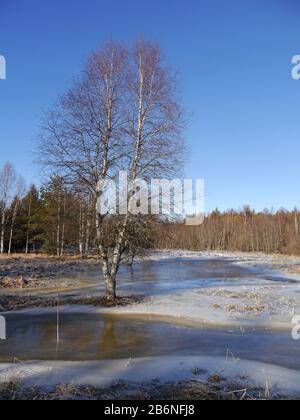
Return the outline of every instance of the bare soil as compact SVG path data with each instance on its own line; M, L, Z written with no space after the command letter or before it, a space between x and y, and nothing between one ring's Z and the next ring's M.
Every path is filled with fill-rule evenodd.
M79 257L65 257L61 258L53 257L49 257L41 255L14 255L9 257L5 256L0 256L0 288L11 289L28 289L54 287L58 287L62 285L63 277L71 276L84 270L90 267L95 267L99 265L99 259L95 258L89 258L83 259Z

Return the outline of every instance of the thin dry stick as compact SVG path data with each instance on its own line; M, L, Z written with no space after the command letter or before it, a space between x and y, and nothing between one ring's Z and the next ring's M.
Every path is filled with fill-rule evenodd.
M266 383L265 394L265 398L266 400L270 400L270 386L268 380Z
M227 347L226 358L226 365L229 361L229 356L231 357L233 362L238 362L239 359L235 357L232 351L228 348Z
M58 348L60 340L60 314L59 299L59 295L57 298L57 331L56 342L57 346L56 351L58 351Z

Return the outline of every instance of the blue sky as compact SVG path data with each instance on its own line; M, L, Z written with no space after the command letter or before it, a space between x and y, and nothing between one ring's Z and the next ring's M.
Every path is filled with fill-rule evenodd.
M300 52L300 5L298 0L153 0L149 2L133 0L44 0L0 0L0 54L5 56L7 61L7 81L0 81L0 139L1 143L0 166L10 159L29 182L40 182L42 175L31 161L42 113L69 85L73 77L80 72L84 58L110 37L120 41L131 42L137 37L158 41L161 45L167 62L179 71L180 91L186 110L191 116L186 136L190 151L190 158L186 170L186 177L204 178L206 182L206 209L218 208L238 208L248 203L256 209L300 206L299 188L300 180L300 82L291 78L291 58Z

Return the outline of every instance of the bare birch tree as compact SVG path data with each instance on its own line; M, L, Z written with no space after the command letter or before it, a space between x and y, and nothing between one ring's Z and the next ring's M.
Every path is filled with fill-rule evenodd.
M15 224L18 212L21 202L21 201L25 194L26 189L24 179L20 176L17 181L16 186L16 190L14 199L12 207L12 211L10 229L9 239L8 250L8 254L11 254L13 237Z
M116 282L119 268L130 241L130 228L137 220L130 211L131 203L135 193L134 184L138 177L149 181L151 176L160 177L169 177L179 172L183 165L182 115L176 93L176 81L172 74L162 62L159 46L139 41L131 51L118 44L111 42L97 53L91 56L87 62L82 76L66 94L62 96L54 110L50 111L43 126L40 145L40 161L58 173L74 186L92 194L96 216L96 229L98 250L101 258L103 275L106 286L106 297L111 300L116 299ZM103 186L106 180L116 180L121 169L128 173L129 188L127 202L127 210L123 216L102 214L97 210L96 204L104 194Z
M6 218L7 212L11 202L15 185L16 175L13 167L10 163L6 163L0 173L0 209L1 219L0 242L0 253L3 254L4 252L4 243L6 223Z
M27 222L26 237L25 254L28 254L29 252L29 242L30 236L31 222L31 218L33 193L33 189L32 186L29 192L29 197L27 213Z

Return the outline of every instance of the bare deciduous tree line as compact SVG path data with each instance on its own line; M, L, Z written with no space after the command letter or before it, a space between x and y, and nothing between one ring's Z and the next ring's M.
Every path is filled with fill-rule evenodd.
M299 230L300 216L300 211L297 209L290 211L282 209L276 212L271 212L267 210L257 213L248 206L240 211L229 210L231 211L221 212L217 210L206 216L203 225L196 227L192 227L186 226L182 223L173 223L161 225L156 234L157 239L156 246L159 248L169 248L208 251L220 250L223 251L237 251L291 254L300 255L300 234Z
M0 203L2 253L21 252L25 253L44 252L53 255L78 254L82 257L97 253L96 214L92 196L79 194L65 185L60 177L52 178L38 190L33 185L27 190L21 177L16 177L12 164L7 164L1 171L0 183L6 186L1 188ZM266 210L258 213L246 206L241 212L232 210L224 212L216 210L206 216L203 225L190 227L181 222L168 223L153 217L137 216L127 229L127 257L127 263L132 263L133 259L140 251L153 247L162 249L220 250L273 253L300 254L300 213L298 209L273 212ZM115 221L106 224L105 234L110 247L113 248L116 225ZM7 180L8 174L12 178Z

